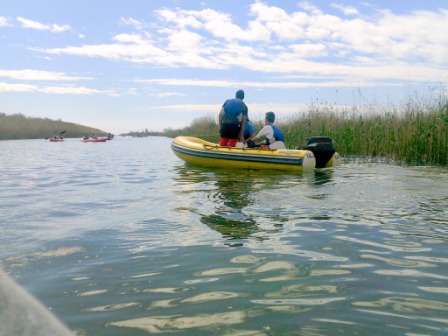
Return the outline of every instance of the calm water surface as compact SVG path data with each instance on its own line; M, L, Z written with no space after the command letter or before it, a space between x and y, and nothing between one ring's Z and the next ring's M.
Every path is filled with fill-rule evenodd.
M187 165L170 151L171 138L145 138L118 138L106 143L82 143L77 139L68 139L63 143L52 143L42 140L0 141L0 262L6 272L36 297L78 335L146 335L151 334L210 335L447 335L448 329L448 170L434 167L405 167L383 163L346 159L341 167L303 175L235 170L231 171L204 169Z

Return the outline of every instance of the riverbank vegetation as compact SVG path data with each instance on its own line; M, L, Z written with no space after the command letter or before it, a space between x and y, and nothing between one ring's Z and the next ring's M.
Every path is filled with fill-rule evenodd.
M119 135L124 136L139 137L158 136L165 136L165 132L161 131L150 131L147 129L139 131L130 131L126 133L122 133Z
M387 159L410 164L448 166L448 103L443 104L437 103L419 103L407 104L405 108L390 108L381 110L372 106L338 108L330 106L309 106L308 112L295 115L286 120L277 120L276 124L284 131L288 148L304 146L307 138L317 135L324 135L332 137L335 142L337 151L343 156L358 156ZM166 130L167 136L187 135L196 136L210 141L217 142L219 138L219 131L215 116L207 116L193 121L190 126L179 130ZM263 120L254 121L257 131L263 127Z
M3 113L0 113L0 140L34 139L44 139L60 133L65 130L64 137L72 138L80 137L87 135L103 135L108 134L101 130L73 123L45 118L27 117L21 114L7 115Z

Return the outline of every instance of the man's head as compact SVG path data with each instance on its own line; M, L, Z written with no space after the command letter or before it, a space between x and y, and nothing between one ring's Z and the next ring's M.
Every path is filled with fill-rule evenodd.
M271 112L267 112L265 115L265 119L270 123L273 123L275 120L275 113L270 111Z
M244 99L244 95L245 95L243 90L238 90L235 95L235 97L240 99L242 100Z

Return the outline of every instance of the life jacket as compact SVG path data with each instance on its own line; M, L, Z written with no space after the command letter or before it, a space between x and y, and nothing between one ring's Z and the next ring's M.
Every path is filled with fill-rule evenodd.
M251 134L255 133L255 128L253 124L249 121L247 121L246 124L244 134L244 139L248 139L249 138Z
M273 127L274 131L274 137L276 141L283 141L284 143L285 138L283 133L277 126L273 125L270 125Z
M284 142L285 139L284 136L283 132L276 126L274 125L270 125L273 129L274 133L274 137L275 141L280 141ZM270 143L270 140L267 138L266 137L266 142L269 146Z

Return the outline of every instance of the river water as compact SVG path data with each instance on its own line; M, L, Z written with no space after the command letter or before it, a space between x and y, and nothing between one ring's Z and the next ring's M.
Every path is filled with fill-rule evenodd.
M448 169L433 167L410 167L358 159L344 159L342 166L302 175L282 173L200 168L188 165L176 157L170 149L171 139L161 137L119 138L103 143L82 143L77 139L68 139L61 144L40 140L0 141L0 263L5 271L78 335L143 335L154 334L189 335L447 335L448 329Z

